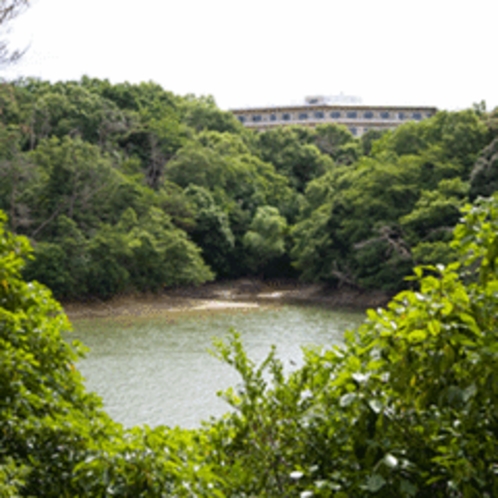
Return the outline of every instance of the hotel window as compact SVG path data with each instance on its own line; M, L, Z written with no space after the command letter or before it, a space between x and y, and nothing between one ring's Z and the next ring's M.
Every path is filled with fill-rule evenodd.
M412 115L413 119L417 120L421 120L422 118L422 116L420 112L414 112Z
M406 119L405 113L401 112L398 113L398 117L401 121L402 120Z
M308 114L306 113L300 113L299 116L299 120L304 120L308 119Z
M337 111L334 111L330 113L330 117L333 119L337 119L341 117L341 112Z
M255 122L260 122L262 119L261 115L253 115L252 117L252 121Z
M433 115L429 112L427 114L426 112L426 117L429 118Z
M372 119L373 117L373 112L369 111L368 111L364 113L364 118L367 119Z
M270 117L270 121L275 121L277 120L277 116L275 114L271 114Z
M347 118L350 119L356 119L357 117L357 112L355 111L349 111L351 112L347 112Z
M354 127L350 127L349 129L352 134L353 135L357 135L357 129Z
M380 114L382 119L389 119L390 117L390 113L388 112L381 112L381 114Z
M245 116L238 116L238 120L242 123L244 123L246 120Z
M289 113L285 113L282 115L282 119L285 121L289 121L291 118Z
M324 117L324 113L322 111L318 111L314 113L314 117L317 119L323 119Z

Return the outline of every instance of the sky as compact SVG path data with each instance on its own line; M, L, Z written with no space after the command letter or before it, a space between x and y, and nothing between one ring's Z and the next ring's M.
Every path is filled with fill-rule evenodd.
M428 105L450 110L464 109L484 100L489 111L498 105L498 78L496 24L498 4L495 0L250 0L140 0L32 0L32 6L13 22L7 37L12 48L28 48L24 58L16 65L0 71L0 77L9 79L32 76L52 81L78 79L83 75L119 82L153 81L176 94L212 95L222 109L301 103L307 95L351 95L360 97L366 105Z

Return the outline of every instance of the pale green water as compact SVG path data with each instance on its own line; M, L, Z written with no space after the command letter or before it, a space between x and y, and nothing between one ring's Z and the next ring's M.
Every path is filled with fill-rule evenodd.
M216 392L229 386L237 386L238 378L236 372L210 355L213 337L225 337L231 326L240 332L249 357L258 362L265 357L273 343L277 346L277 353L287 366L301 363L301 346L331 345L342 341L343 332L360 324L365 314L351 311L333 311L318 307L285 305L245 310L206 312L195 311L158 318L94 318L73 321L75 331L71 338L77 338L91 349L86 358L80 362L79 367L86 379L87 387L102 396L106 410L114 418L127 426L140 424L194 427L212 415L217 416L227 411L229 407L216 396Z

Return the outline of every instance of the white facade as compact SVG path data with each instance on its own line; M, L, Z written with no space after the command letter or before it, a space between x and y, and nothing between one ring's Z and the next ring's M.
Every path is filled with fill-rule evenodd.
M296 125L316 126L320 124L333 123L346 125L354 136L360 136L370 129L392 129L408 121L419 121L433 116L437 111L436 107L412 106L377 106L334 104L326 104L318 99L318 103L310 103L302 105L240 109L230 111L247 127L262 130L277 126Z

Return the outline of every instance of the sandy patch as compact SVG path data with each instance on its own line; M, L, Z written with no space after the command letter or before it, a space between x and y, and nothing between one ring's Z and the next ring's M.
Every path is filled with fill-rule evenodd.
M86 318L107 317L149 317L175 315L184 312L195 312L256 309L261 307L260 303L252 301L235 301L212 299L193 299L161 295L159 296L125 296L117 297L107 302L98 301L83 303L69 303L64 305L65 312L71 320Z
M243 302L221 301L215 301L211 300L209 301L205 301L198 305L188 308L191 310L217 310L236 309L259 308L260 304L256 302Z
M64 308L70 319L101 317L124 317L171 316L183 312L207 312L249 310L289 303L315 304L332 308L345 308L366 310L366 308L384 306L388 301L389 295L379 291L364 292L344 289L329 290L322 285L285 282L271 285L257 280L242 279L238 281L210 283L196 288L182 288L171 290L158 294L131 294L118 296L108 301L93 300L82 303L65 303Z

